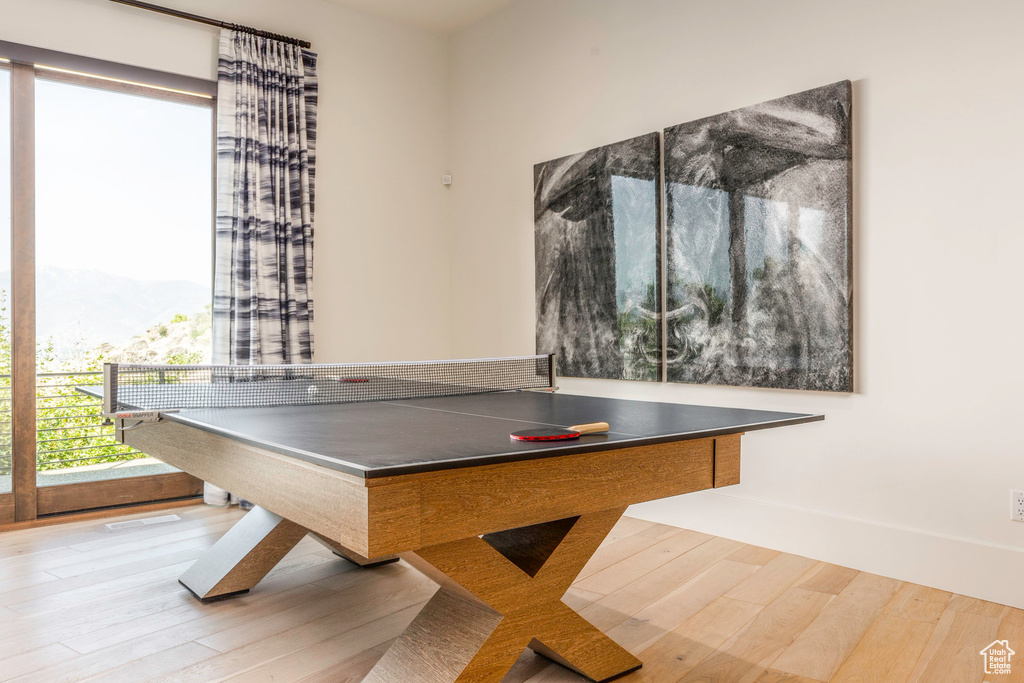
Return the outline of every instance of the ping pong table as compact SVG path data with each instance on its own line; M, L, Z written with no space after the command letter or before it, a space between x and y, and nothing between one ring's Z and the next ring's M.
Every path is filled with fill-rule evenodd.
M308 533L347 558L367 567L401 557L441 587L364 680L375 682L500 681L527 647L595 681L610 680L641 667L641 662L568 607L561 598L629 504L739 483L741 437L744 432L821 420L824 416L556 394L553 356L414 363L289 366L106 366L103 399L122 442L249 500L256 505L179 579L201 600L219 599L250 590ZM610 422L611 431L558 442L520 442L508 437L522 428L570 425L597 421Z

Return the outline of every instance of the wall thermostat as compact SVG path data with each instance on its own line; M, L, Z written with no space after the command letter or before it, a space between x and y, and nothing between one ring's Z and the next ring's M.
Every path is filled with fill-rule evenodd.
M452 184L452 176L450 175L443 175L442 178L442 183L447 186Z

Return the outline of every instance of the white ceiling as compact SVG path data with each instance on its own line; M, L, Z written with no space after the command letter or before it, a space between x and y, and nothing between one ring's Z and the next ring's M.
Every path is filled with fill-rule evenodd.
M388 18L422 27L426 29L446 34L460 29L509 4L515 0L330 0L336 3Z

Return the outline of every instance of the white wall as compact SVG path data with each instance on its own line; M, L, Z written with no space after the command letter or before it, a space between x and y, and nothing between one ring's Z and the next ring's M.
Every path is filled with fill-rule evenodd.
M452 350L455 357L531 353L534 343L532 168L535 163L839 80L853 79L855 103L856 325L857 391L854 395L563 379L563 391L646 399L826 413L826 422L750 434L744 440L743 484L726 490L637 506L632 514L1024 607L1024 524L1009 521L1009 489L1024 486L1024 451L1018 431L1024 400L1021 354L1024 233L1018 205L1024 180L1024 45L1019 36L1024 7L1018 0L872 0L856 3L788 0L522 0L452 37L449 48L452 193Z
M168 0L160 4L310 40L319 56L320 87L315 250L316 359L321 362L443 357L450 356L450 299L447 237L449 196L439 180L447 165L447 45L443 37L320 0ZM0 39L102 59L204 78L216 78L217 29L100 0L0 0Z

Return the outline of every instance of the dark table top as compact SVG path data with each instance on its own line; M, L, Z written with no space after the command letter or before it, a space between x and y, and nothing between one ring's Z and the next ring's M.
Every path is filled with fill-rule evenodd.
M739 433L822 420L820 415L674 404L525 391L517 392L379 402L273 407L188 409L166 415L167 419L255 446L361 477L371 478L546 457ZM583 436L576 440L553 442L520 442L509 438L512 431L549 426L559 427L603 421L612 425L609 434Z

